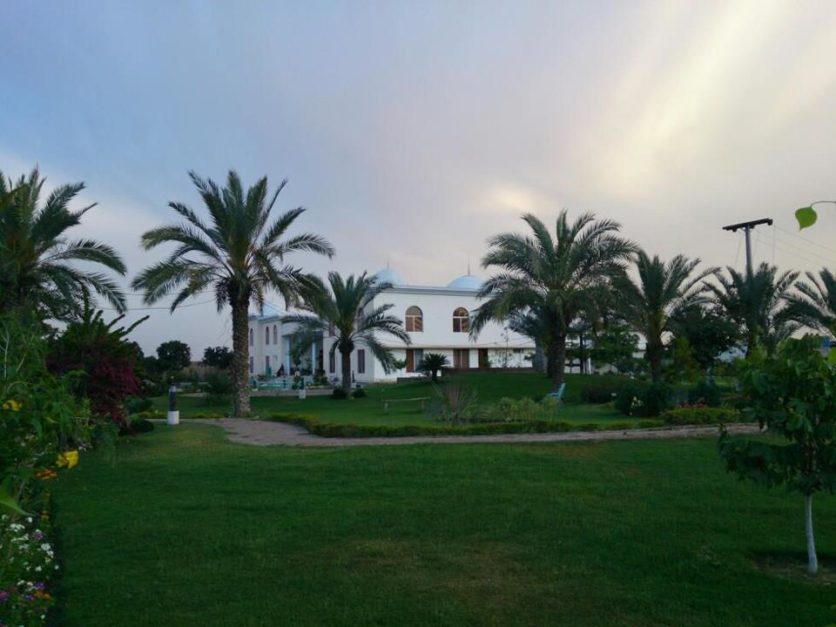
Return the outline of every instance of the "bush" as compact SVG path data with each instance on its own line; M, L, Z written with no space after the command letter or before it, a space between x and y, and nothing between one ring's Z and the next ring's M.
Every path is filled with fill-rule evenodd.
M367 397L367 392L362 388L357 388L352 392L351 396L356 399L363 398Z
M504 397L495 404L482 409L477 419L482 422L513 422L537 420L547 420L552 418L558 413L559 403L554 397L545 396L539 401L526 397L519 399L513 399Z
M229 402L233 389L232 382L229 376L221 372L217 372L208 375L206 381L205 390L206 394L205 399L207 405L216 405Z
M688 391L688 405L705 405L711 407L716 407L720 406L722 399L721 390L713 380L705 379L700 381Z
M669 387L662 383L643 383L632 381L623 386L616 397L615 404L616 409L626 415L644 417L655 417L671 406L672 393Z
M119 436L128 436L149 432L154 430L154 424L146 418L141 418L134 416L127 423L120 426L119 431Z
M435 397L430 410L435 417L444 422L454 424L468 421L476 417L477 407L477 397L474 390L465 386L448 384L441 386L436 386L434 391Z
M694 425L723 424L739 422L743 419L740 412L734 409L728 408L701 406L684 406L677 408L668 410L662 413L660 417L667 425Z
M348 398L347 394L342 387L338 387L333 390L332 394L332 398L338 400L344 400Z
M626 383L623 381L605 380L588 386L581 389L580 396L582 401L592 404L601 404L613 401Z
M149 411L153 409L153 401L149 398L132 398L127 401L126 406L129 415L137 414L137 413Z

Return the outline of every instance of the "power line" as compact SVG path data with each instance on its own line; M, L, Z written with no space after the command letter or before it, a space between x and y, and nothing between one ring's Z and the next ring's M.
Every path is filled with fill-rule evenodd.
M163 310L170 310L170 307L165 306L163 307L152 307L132 307L128 309L128 312L140 311ZM214 300L210 300L178 306L177 309L181 309L193 307L216 302ZM100 307L99 309L110 311L118 311L114 308L106 307Z
M793 232L784 229L780 227L774 227L783 233L799 239L809 244L811 244L821 248L831 253L836 254L836 249L821 244L810 239Z
M829 264L836 264L833 257L826 256L816 251L801 247L793 242L782 239L778 241L778 245L791 248L798 251L805 256L809 256L816 257ZM836 251L834 251L834 255L836 255Z

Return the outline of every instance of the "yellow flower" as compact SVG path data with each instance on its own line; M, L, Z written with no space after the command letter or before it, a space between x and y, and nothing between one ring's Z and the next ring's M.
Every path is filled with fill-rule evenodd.
M60 452L57 458L57 466L71 468L75 467L78 463L79 455L77 450L72 450L61 453Z
M13 399L9 399L3 403L2 407L4 410L19 411L23 404Z

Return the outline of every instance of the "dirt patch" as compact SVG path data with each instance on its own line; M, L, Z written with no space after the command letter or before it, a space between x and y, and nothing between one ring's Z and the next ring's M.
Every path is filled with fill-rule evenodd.
M787 553L773 552L754 554L751 558L758 570L783 579L790 579L814 585L827 586L836 586L836 557L818 555L819 569L818 573L814 578L807 574L807 558L806 553Z

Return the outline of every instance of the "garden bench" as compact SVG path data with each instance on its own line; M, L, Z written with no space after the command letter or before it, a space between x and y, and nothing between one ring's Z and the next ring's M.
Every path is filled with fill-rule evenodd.
M394 399L388 399L382 400L384 411L384 413L388 412L389 405L395 403L416 402L420 402L420 406L422 411L424 410L426 401L430 401L430 397L414 397L416 398Z

